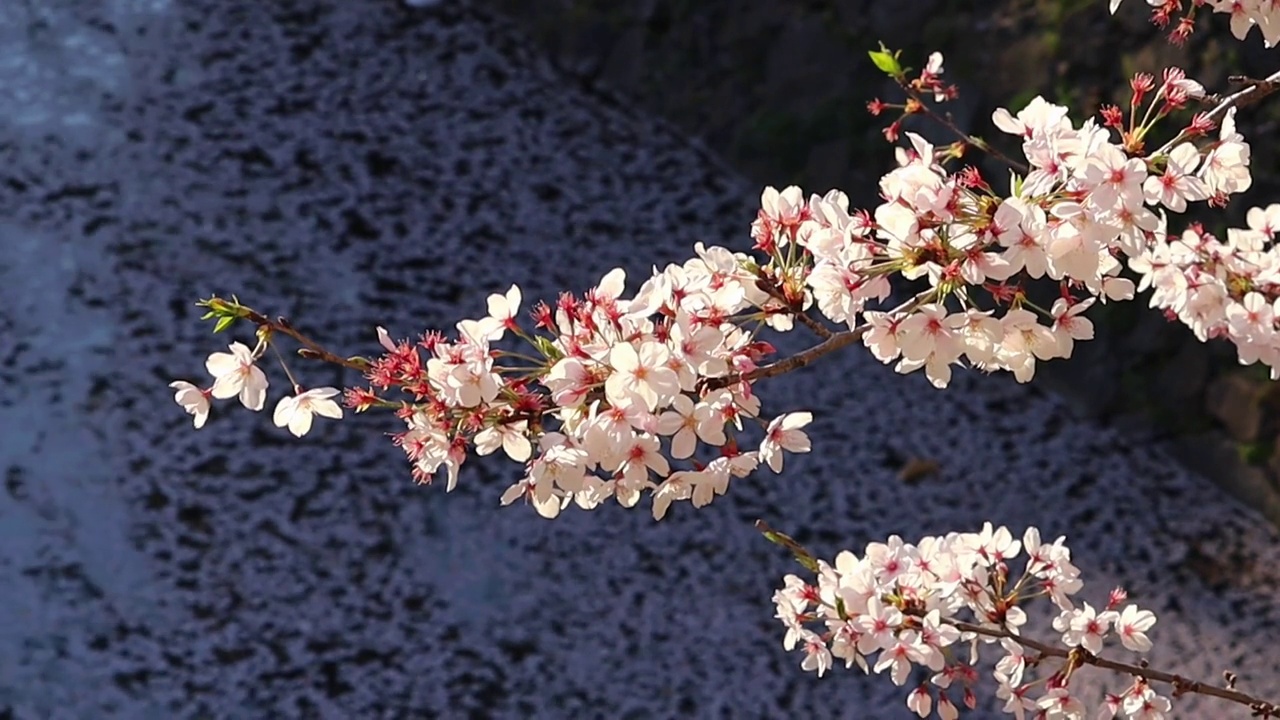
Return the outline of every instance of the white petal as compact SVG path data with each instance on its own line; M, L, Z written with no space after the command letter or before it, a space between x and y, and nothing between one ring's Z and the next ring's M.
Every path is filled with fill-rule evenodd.
M315 414L332 419L341 419L343 415L342 409L335 401L327 399L313 399L310 403L311 411Z
M503 441L503 449L510 459L517 462L525 462L531 455L531 445L525 434L512 432L505 435Z
M385 328L378 326L376 329L379 341L383 348L390 352L394 352L396 349L395 343L391 339Z
M552 494L543 501L539 501L535 497L531 501L538 514L547 519L553 519L558 516L561 509L561 499Z
M242 402L246 401L245 406L254 411L259 411L265 406L265 398L269 383L263 371L256 367L250 367L248 378L245 381L245 387L241 394Z
M289 396L285 396L279 401L273 413L273 421L276 427L284 427L290 420L295 413L296 398Z
M226 399L234 397L240 394L243 384L243 379L237 372L218 376L211 389L211 396L217 399Z
M239 363L234 355L227 353L219 353L211 353L206 361L206 368L210 375L216 378L219 378L232 373L239 367Z
M251 377L249 381L245 383L239 394L240 400L245 408L255 411L260 411L263 407L265 403L266 389L266 383L264 379L261 383L254 382L254 378Z
M310 430L312 423L312 413L304 411L294 412L288 423L288 428L292 434L298 437L302 437Z

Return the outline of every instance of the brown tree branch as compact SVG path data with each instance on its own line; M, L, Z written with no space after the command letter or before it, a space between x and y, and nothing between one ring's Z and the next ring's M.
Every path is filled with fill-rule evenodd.
M742 381L752 382L756 380L772 377L796 370L811 364L814 360L841 349L860 340L870 328L867 323L850 330L832 334L824 341L797 354L755 369L746 373L735 373L721 377L709 379L704 385L704 389L713 390L730 386ZM934 292L930 290L921 293L911 300L890 311L890 314L902 312L910 312L922 304Z
M275 320L240 305L244 312L243 317L261 328L267 328L273 333L283 334L297 341L305 350L304 356L310 358L317 359L358 371L362 373L368 369L368 365L348 358L344 358L327 350L316 342L294 329L290 323L282 316Z
M1081 663L1124 674L1140 677L1148 681L1168 684L1172 687L1175 696L1188 693L1207 695L1250 707L1254 717L1280 717L1280 704L1267 701L1233 689L1219 687L1198 681L1188 680L1177 675L1157 670L1144 666L1125 663L1097 656L1080 648L1068 650L1017 635L1002 629L986 627L958 621L946 621L958 630L999 639L1010 639L1045 656L1056 657L1064 659L1074 658Z

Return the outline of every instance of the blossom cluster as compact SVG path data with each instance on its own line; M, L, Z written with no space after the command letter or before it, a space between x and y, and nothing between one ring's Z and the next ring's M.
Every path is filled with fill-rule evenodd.
M522 294L517 286L489 298L487 317L459 322L456 341L429 332L416 343L391 341L383 330L384 355L369 370L370 389L350 391L347 402L359 410L381 401L381 395L397 387L415 398L397 409L409 429L395 438L414 465L414 475L425 483L443 469L451 490L470 444L480 456L499 451L525 467L525 473L502 496L503 505L524 498L544 517L555 517L568 503L589 510L612 498L625 507L634 507L645 490L653 494L653 517L661 519L672 501L687 500L700 507L726 491L731 477L744 477L763 462L775 472L783 470L783 452L808 452L810 443L801 428L812 420L808 412L787 413L766 423L759 418L761 404L749 381L739 380L711 389L707 381L752 371L771 348L742 327L749 317L782 329L791 323L787 315L768 311L772 302L746 269L746 258L722 248L698 246L696 258L654 273L631 299L623 297L625 273L617 268L580 298L564 293L553 307L541 303L532 312L533 328L524 328L516 317ZM743 451L738 443L746 420L763 426L763 437L754 450ZM493 346L510 330L538 355L502 351ZM704 463L693 460L700 447L718 449L714 458ZM669 459L690 461L690 468L673 470Z
M209 388L201 388L187 381L173 381L169 386L176 390L175 401L193 416L195 429L200 429L207 421L210 409L210 399L226 399L237 397L245 408L256 412L263 409L269 384L265 374L256 364L266 346L262 341L254 351L236 341L229 346L230 353L215 352L206 359L206 369L215 380ZM295 385L295 395L281 397L272 415L276 427L287 427L292 434L300 438L310 430L315 415L341 420L343 410L332 398L340 394L340 390L330 387L305 390Z
M1153 122L1124 127L1123 114L1113 107L1104 111L1101 124L1089 119L1077 129L1067 117L1067 109L1037 97L1015 115L1002 108L992 115L996 127L1021 139L1028 172L1011 177L1011 193L1000 195L972 168L948 172L932 145L910 132L911 149L899 149L899 166L880 180L882 202L873 212L849 213L847 197L837 191L805 203L799 188L766 191L753 235L764 250L789 242L788 224L795 227L794 240L814 262L804 279L820 312L833 322L869 325L863 340L877 358L906 373L923 368L932 383L941 388L949 382L952 365L962 362L980 370L1010 370L1020 382L1032 378L1037 360L1071 356L1075 341L1092 338L1093 324L1081 314L1094 303L1133 298L1135 283L1121 276L1123 255L1139 259L1133 269L1148 270L1147 253L1165 244L1166 211L1181 212L1196 201L1219 202L1250 187L1249 146L1235 130L1233 113L1227 112L1217 139L1203 142L1214 123L1201 114L1191 120L1172 149L1143 158L1138 151ZM1204 89L1173 68L1157 83L1148 75L1133 79L1134 109L1149 99L1148 118L1160 118L1183 106ZM927 281L934 292L930 303L896 313L865 309L867 301L888 295L890 274ZM1058 280L1062 294L1047 310L1032 303L1016 278Z
M1166 240L1164 211L1181 212L1193 201L1218 202L1249 187L1249 149L1227 113L1216 139L1200 144L1214 124L1201 116L1192 119L1169 151L1142 158L1135 151L1152 125L1204 90L1174 69L1157 84L1150 76L1135 77L1133 109L1150 100L1144 123L1124 127L1122 114L1108 112L1075 128L1063 108L1037 98L1016 114L1000 109L992 117L999 128L1020 138L1027 172L1012 176L1008 194L997 193L974 168L947 170L943 153L914 133L880 186L882 201L873 211L855 210L840 190L806 198L799 187L765 188L751 231L753 255L698 244L695 258L657 270L629 297L622 269L615 269L579 298L568 293L521 316L521 288L489 296L485 317L460 321L452 338L435 331L398 343L379 327L382 357L344 363L363 371L369 386L347 390L344 402L357 412L376 407L394 410L407 427L395 437L422 483L443 472L451 490L468 455L501 452L525 470L501 497L504 505L523 498L546 518L572 504L589 510L612 498L627 508L651 492L654 518L662 518L673 500L704 506L762 463L780 473L785 452L807 452L809 413L797 410L765 421L753 384L779 367L761 365L775 350L757 334L765 328L784 332L802 324L834 345L860 340L876 358L904 374L921 370L937 388L948 385L954 366L1010 371L1022 383L1032 378L1038 361L1071 356L1075 342L1094 336L1084 312L1095 303L1132 298L1136 285L1120 275L1125 254L1158 304L1183 317L1205 337L1223 335L1242 343L1242 359L1280 364L1274 324L1273 260L1265 246L1276 224L1269 209L1249 221L1258 227L1232 235L1234 255L1198 242L1194 253ZM254 363L272 342L271 321L257 315L266 332L253 352L238 343L207 361L215 382L207 391L178 381L176 399L203 425L209 398L239 397L247 408L260 410L267 380ZM333 387L304 391L295 383L295 395L279 401L274 422L300 436L310 430L313 415L340 418ZM1031 302L1022 282L1042 278L1057 282L1060 294L1047 309ZM941 56L935 53L917 85L946 99ZM925 287L909 303L886 309L895 275ZM248 308L210 300L222 324L253 315ZM848 329L838 333L818 318Z
M1183 11L1183 0L1146 0L1148 5L1152 7L1152 21L1162 28L1172 23L1174 27L1170 38L1175 42L1183 42L1193 33L1196 9L1207 6L1215 13L1230 15L1230 30L1238 40L1244 40L1254 26L1258 27L1267 48L1280 44L1280 3L1275 0L1193 0L1186 14L1173 23L1174 17ZM1110 11L1114 14L1123 0L1109 0Z
M1019 542L1007 528L985 524L980 532L928 537L913 545L896 536L868 544L861 556L844 550L830 563L810 560L816 576L812 583L790 574L773 596L777 618L785 628L783 648L802 653L801 667L822 676L839 660L868 672L887 673L895 685L905 686L914 675L922 679L906 696L906 705L922 719L934 711L945 720L959 716L958 704L976 708L980 645L992 647L997 656L991 671L1004 711L1018 717L1077 720L1087 717L1087 702L1078 689L1079 670L1110 642L1134 653L1146 653L1153 646L1146 633L1156 621L1153 613L1126 602L1124 590L1113 590L1102 610L1073 598L1084 586L1064 538L1044 543L1037 528L1028 528ZM1119 692L1107 695L1098 717L1155 720L1165 718L1172 704L1139 676ZM1029 616L1022 606L1036 600L1053 603L1056 642L1047 643L1024 638ZM1012 567L1021 558L1021 572Z
M767 421L760 417L761 402L747 377L774 349L745 328L752 322L784 330L793 326L790 310L764 290L745 255L699 244L696 258L655 272L631 299L623 296L625 273L614 269L580 298L564 293L553 307L540 303L525 321L520 316L522 293L517 286L489 297L486 317L459 321L453 338L431 331L415 341L395 341L380 327L381 358L344 360L364 370L369 387L348 389L344 401L358 413L375 406L394 410L407 427L393 438L412 462L414 478L426 483L442 472L451 491L467 455L501 453L524 467L524 474L502 496L503 505L523 498L545 517L554 517L570 503L589 510L612 498L625 507L633 507L645 491L652 493L654 518L662 518L673 501L688 501L699 508L726 491L731 478L747 476L761 463L781 473L784 452L809 452L807 411L787 413ZM238 397L251 411L263 408L267 381L255 363L272 339L268 331L254 352L236 342L229 353L213 353L206 364L216 382L207 390L183 381L173 382L177 401L203 426L211 399ZM331 388L303 391L295 386L296 395L280 400L274 421L300 436L309 430L312 416L340 417ZM218 298L205 302L215 316L234 319L254 317L251 310ZM742 448L749 436L759 436L750 451ZM512 337L525 347L504 350ZM689 467L674 469L670 460L685 461Z
M1150 305L1161 309L1190 327L1199 339L1226 338L1235 344L1240 364L1260 362L1270 367L1272 380L1280 378L1280 335L1277 331L1277 320L1280 316L1280 256L1273 241L1280 230L1280 203L1264 208L1252 208L1247 215L1247 229L1228 228L1226 242L1220 241L1198 224L1186 229L1178 239L1152 244L1129 263L1142 277L1140 289L1153 288Z

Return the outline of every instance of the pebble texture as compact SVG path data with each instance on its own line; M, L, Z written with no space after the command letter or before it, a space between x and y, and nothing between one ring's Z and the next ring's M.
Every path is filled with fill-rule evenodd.
M737 481L728 495L700 512L681 506L659 525L644 510L572 512L552 523L496 501L517 470L508 463L468 463L456 492L412 485L401 454L381 434L399 428L385 415L322 423L301 442L237 406L221 405L204 431L193 432L165 384L176 376L203 382L202 358L226 343L197 321L197 296L232 292L351 353L376 353L375 323L405 336L482 313L484 296L517 281L530 299L587 287L618 264L638 278L652 264L685 258L696 240L744 248L757 190L663 125L556 76L509 26L448 1L419 9L392 2L70 2L0 4L0 89L10 110L0 121L0 641L0 718L811 717L905 717L904 693L883 678L806 676L782 649L769 594L792 563L750 527L760 516L827 556L880 537L975 529L985 520L1069 535L1095 601L1119 581L1159 615L1153 664L1210 680L1231 667L1249 690L1275 688L1280 677L1280 537L1261 519L1136 440L1077 419L1057 400L1004 379L962 375L947 393L892 373L858 350L765 386L766 410L814 409L814 453L788 459L785 474ZM912 456L937 460L941 474L905 485L897 472ZM295 364L305 385L354 382L327 368ZM1223 707L1187 702L1182 717L1226 717ZM286 386L276 370L273 398Z

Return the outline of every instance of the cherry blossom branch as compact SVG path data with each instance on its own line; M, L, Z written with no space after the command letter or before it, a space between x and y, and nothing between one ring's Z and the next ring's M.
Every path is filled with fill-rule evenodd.
M1226 99L1216 95L1206 96L1205 101L1225 104L1231 102L1230 106L1243 107L1259 102L1280 89L1280 70L1270 76L1262 80L1239 75L1228 76L1227 80L1231 83L1246 86L1241 90ZM1219 114L1224 111L1226 107L1214 109Z
M721 389L744 381L750 382L787 373L807 366L819 358L837 351L859 341L870 329L870 324L866 323L850 330L828 335L826 340L797 354L744 373L737 373L707 380L704 387L709 390ZM932 289L921 293L911 300L891 310L888 314L910 313L921 305L931 296L935 294Z
M1085 664L1151 681L1166 683L1173 687L1175 695L1190 693L1207 695L1248 706L1254 713L1255 717L1280 717L1280 703L1274 703L1228 688L1222 688L1199 681L1185 679L1178 675L1150 668L1145 665L1137 665L1116 661L1096 655L1078 647L1067 650L997 628L987 627L961 621L942 619L947 623L961 631L998 639L1007 639L1039 652L1043 656L1058 657L1077 664ZM922 617L924 613L909 611L903 614L912 614Z
M1204 115L1206 119L1215 121L1233 107L1243 107L1260 101L1280 88L1280 71L1276 71L1263 80L1253 80L1233 75L1228 80L1234 82L1245 82L1248 86L1225 97L1215 95L1203 97L1205 101L1218 103ZM1185 129L1176 136L1167 142L1151 155L1155 156L1165 154L1178 144L1191 136L1189 129Z
M982 139L968 133L955 124L948 113L944 115L933 110L919 92L904 83L903 88L914 102L908 106L914 108L941 124L962 140L993 157L1007 166L1025 175L1030 172L1029 166L1025 163L1014 160Z
M804 311L795 311L795 318L817 335L825 339L829 339L833 337L835 333L817 320Z
M909 80L895 54L883 49L870 55L909 95L906 105L869 104L874 115L889 107L930 116L965 141L1023 174L1010 197L998 196L972 166L952 174L942 160L961 156L961 141L939 151L911 132L896 169L881 178L881 205L857 210L838 189L806 200L800 187L766 188L751 234L767 263L721 247L696 246L697 257L654 273L633 299L624 297L625 272L617 268L579 298L569 293L532 309L533 328L521 324L519 287L488 297L486 317L458 321L456 337L430 331L417 342L394 342L378 327L381 358L340 357L278 318L217 297L202 302L218 333L240 319L256 324L258 345L253 351L238 342L206 359L210 388L175 380L175 400L203 426L212 400L237 397L251 411L263 410L268 382L256 363L276 332L300 343L299 355L361 372L369 387L347 390L348 409L394 408L407 429L393 436L421 483L445 473L450 490L466 457L502 451L524 475L501 494L502 505L521 500L549 519L572 504L587 511L610 499L631 508L650 490L655 521L677 500L701 508L760 466L782 473L784 452L810 453L809 411L787 412L768 422L755 449L741 419L759 419L761 403L751 383L795 370L861 340L879 361L905 374L921 370L939 389L950 383L952 366L1011 371L1020 382L1030 381L1038 361L1070 356L1075 342L1093 338L1093 325L1081 315L1096 301L1133 299L1136 285L1120 275L1123 258L1153 292L1152 305L1170 311L1200 335L1231 339L1245 364L1262 361L1280 378L1280 288L1261 270L1277 263L1280 204L1249 210L1247 230L1234 230L1224 243L1194 227L1173 251L1162 207L1181 213L1191 201L1221 202L1250 187L1249 146L1230 121L1235 109L1276 91L1280 71L1218 101L1162 149L1159 163L1141 156L1141 135L1191 98L1181 70L1170 68L1138 131L1132 122L1152 77L1134 77L1129 129L1138 141L1110 142L1112 130L1124 131L1124 111L1104 108L1102 124L1069 122L1068 110L1036 97L1015 116L1002 107L991 116L999 130L1022 139L1026 163L1009 158L925 103L955 98L955 87L942 84L942 56L935 52L918 78ZM1154 617L1116 589L1101 612L1069 598L1084 585L1062 540L1044 544L1033 527L1017 542L1005 528L927 538L916 548L895 536L828 565L761 523L765 536L789 549L818 579L812 586L791 575L775 596L788 650L802 645L805 670L828 671L835 656L866 669L870 656L902 686L913 664L942 672L910 694L908 708L927 717L935 684L940 717L956 717L946 691L955 672L975 675L976 642L967 668L949 659L964 632L995 640L1008 652L994 670L1008 712L1034 707L1074 720L1084 715L1069 686L1073 669L1088 664L1136 678L1123 696L1108 696L1132 719L1158 720L1171 705L1147 681L1250 706L1256 716L1274 716L1278 706L1235 690L1231 675L1222 688L1098 656L1111 629L1127 650L1145 654ZM310 429L313 415L341 420L335 388L302 389L285 368L296 395L280 399L272 421L300 437ZM1062 648L1013 634L1027 619L1019 603L1043 595L1058 605ZM798 354L760 366L776 349L755 334L763 325L784 333L799 323L823 340ZM1030 304L1013 276L1057 280L1062 294L1048 310ZM931 287L888 313L867 309L890 295L893 272ZM1020 579L1011 580L1007 562L1025 548L1028 561ZM976 287L991 291L994 308L981 309L968 299ZM530 355L498 348L505 335L530 344ZM1180 140L1206 134L1222 116L1219 137L1197 146ZM718 448L718 457L706 464L693 459L700 449ZM1024 669L1057 673L1023 685ZM409 398L393 403L377 394L392 389ZM1065 660L1064 668L1035 666L1049 657ZM901 117L884 134L897 141ZM998 629L960 621L958 612ZM674 469L666 455L692 467ZM1045 692L1029 706L1026 693ZM1023 647L1042 653L1026 659Z
M1153 646L1146 633L1156 621L1154 614L1131 604L1122 588L1113 590L1101 612L1086 603L1079 608L1071 598L1084 584L1062 537L1047 544L1035 528L1028 528L1019 541L1005 528L986 523L981 531L925 538L914 546L893 535L886 543L870 542L861 557L845 550L831 563L818 560L797 541L757 520L756 528L770 541L788 550L803 567L816 576L816 585L789 574L774 597L778 618L787 629L783 647L804 652L803 669L824 675L837 657L866 670L874 660L876 673L892 668L892 682L903 686L913 665L925 666L935 674L907 697L907 706L922 717L929 715L931 682L939 690L939 715L953 718L956 714L942 711L948 689L959 676L967 686L975 681L976 649L968 660L945 657L963 647L967 634L998 640L1005 655L995 663L993 672L1009 711L1023 718L1018 709L1056 710L1054 717L1083 719L1086 708L1070 687L1075 669L1087 664L1137 679L1121 694L1108 696L1108 718L1123 710L1123 717L1162 720L1172 705L1153 691L1151 682L1171 685L1173 698L1192 692L1248 706L1256 717L1272 718L1280 714L1278 704L1235 690L1235 674L1227 673L1225 689L1148 667L1143 660L1136 665L1099 656L1112 632L1128 650L1144 654ZM1038 596L1047 596L1060 611L1052 626L1062 634L1062 647L1028 638L1020 633L1029 618L1019 605ZM1049 676L1029 682L1024 672L1049 658L1064 660ZM995 625L977 624L960 619L957 612L968 612ZM1020 578L1011 567L1020 554L1026 558ZM1042 685L1045 694L1035 701L1026 696ZM1026 656L1019 648L1038 651L1039 657ZM823 627L818 633L805 626Z
M269 334L279 333L293 339L303 347L298 352L303 357L320 360L362 372L368 369L368 363L361 358L344 358L326 349L318 343L295 329L287 319L280 315L274 320L234 300L230 301L215 296L198 304L211 309L211 315L223 318L218 329L229 326L230 322L221 323L227 319L244 318Z

